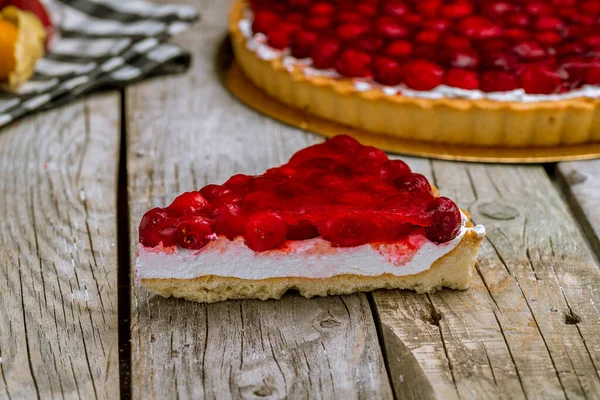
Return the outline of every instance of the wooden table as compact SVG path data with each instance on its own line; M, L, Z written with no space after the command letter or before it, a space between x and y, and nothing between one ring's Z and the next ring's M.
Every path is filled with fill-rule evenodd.
M138 223L145 209L166 205L179 193L224 180L233 173L258 173L285 161L294 151L324 139L270 120L242 106L223 89L216 76L213 56L225 34L228 2L197 1L203 20L177 40L194 53L194 64L188 74L148 80L120 92L108 92L23 120L0 132L0 397L9 399L54 398L242 398L246 399L315 398L365 399L600 398L600 276L597 257L600 253L600 161L541 166L465 164L410 158L411 167L431 178L443 194L453 198L488 230L470 291L443 291L430 295L389 291L308 300L289 293L280 301L235 301L206 305L152 296L132 279Z

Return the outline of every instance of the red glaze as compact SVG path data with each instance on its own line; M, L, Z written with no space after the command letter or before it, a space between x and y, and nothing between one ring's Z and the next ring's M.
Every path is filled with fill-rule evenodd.
M600 66L600 2L596 0L388 0L251 0L251 7L255 12L253 31L267 34L268 44L279 49L290 48L292 55L298 58L312 57L314 68L325 69L333 68L345 78L368 78L385 85L404 84L416 90L430 90L441 84L464 89L478 89L486 92L505 91L523 88L527 93L538 94L559 93L589 84L597 85ZM574 55L579 57L577 69L572 67Z
M287 164L270 169L260 176L235 175L222 185L208 185L197 192L187 192L179 196L165 209L155 208L145 214L140 225L140 242L147 247L178 245L190 249L200 249L211 239L213 233L232 239L240 235L244 237L248 246L258 252L282 247L286 240L303 240L320 236L338 246L355 246L367 243L395 242L416 228L425 228L426 236L435 242L446 242L456 237L460 229L460 211L450 199L434 198L430 184L423 175L412 173L407 164L400 160L389 160L385 153L373 147L362 145L349 136L337 136L323 143L306 148L293 155Z

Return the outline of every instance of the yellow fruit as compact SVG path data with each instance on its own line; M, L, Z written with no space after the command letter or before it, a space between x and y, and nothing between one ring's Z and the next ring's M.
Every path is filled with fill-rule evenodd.
M16 25L9 21L0 18L0 81L4 81L8 79L10 73L14 71L16 67L16 58L15 49L18 37L19 31Z

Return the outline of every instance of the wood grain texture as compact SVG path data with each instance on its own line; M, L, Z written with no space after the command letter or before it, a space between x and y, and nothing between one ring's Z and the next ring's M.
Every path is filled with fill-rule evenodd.
M567 195L567 197L572 209L588 239L589 243L600 260L600 160L591 160L593 161L570 162L558 164L558 170L559 180Z
M574 221L542 168L538 167L490 166L435 161L428 163L420 160L416 168L433 179L442 194L454 199L471 213L473 221L486 225L488 236L482 247L472 288L465 292L444 291L426 296L396 292L375 292L374 297L382 329L395 392L401 398L595 398L600 391L600 310L597 305L600 300L600 273ZM389 352L406 355L391 359Z
M391 390L383 361L369 304L365 295L323 298L307 300L291 294L278 301L236 301L207 305L154 296L136 283L132 289L132 382L134 398L265 398L269 399L300 398L391 399ZM151 207L167 205L175 196L187 190L197 189L210 182L222 182L235 173L262 173L266 168L281 164L296 151L320 139L286 127L248 110L229 95L219 82L213 65L216 49L226 33L228 2L218 3L206 1L193 3L204 13L201 23L178 41L194 53L194 65L188 75L165 78L142 84L127 90L128 163L132 249L133 259L137 240L137 225L143 213Z
M0 132L0 283L0 397L16 399L81 398L117 398L119 394L117 311L116 186L119 140L119 103L117 94L111 93L84 100L70 106L29 118Z

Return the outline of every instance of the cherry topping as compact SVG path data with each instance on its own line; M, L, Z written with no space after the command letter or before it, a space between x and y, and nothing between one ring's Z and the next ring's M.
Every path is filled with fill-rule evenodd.
M313 67L319 69L335 68L340 75L350 78L367 78L388 86L405 85L416 90L428 91L441 84L469 90L476 88L485 92L521 88L530 93L557 93L577 88L595 81L595 69L567 67L568 56L579 55L583 57L579 64L596 65L600 56L600 1L596 0L396 0L250 0L250 6L254 12L253 31L267 35L267 44L277 49L288 49L294 58L312 58ZM545 65L540 77L533 77L531 71L538 69L540 64ZM554 71L558 77L547 71Z
M370 75L370 71L369 67L371 62L371 57L369 54L353 49L347 49L341 53L338 60L335 65L336 70L343 76L352 77L365 77Z
M208 211L209 207L208 201L198 192L186 192L177 197L173 202L167 209L175 215L192 214L200 214Z
M243 231L247 246L251 249L258 252L269 250L279 247L285 242L286 234L286 224L278 213L264 211L253 214L249 216Z
M141 244L148 247L153 247L157 246L162 242L163 246L170 246L175 244L173 236L174 231L173 224L176 219L169 215L167 211L160 208L154 208L145 213L139 225L139 239Z
M199 249L205 246L210 240L210 236L214 233L209 222L208 222L206 218L198 216L194 216L190 217L185 217L176 224L175 231L175 240L179 246L189 249Z
M292 34L290 41L290 47L292 55L297 58L305 58L310 56L313 49L318 39L317 33L311 31L301 30Z
M432 213L431 222L430 226L425 227L426 236L433 242L441 243L449 241L455 238L460 233L461 219L460 211L453 201L445 197L439 197L430 201L427 210Z
M372 69L373 71L373 79L376 81L385 85L389 85L393 86L401 83L403 79L403 70L399 62L393 59L388 58L384 57L376 57L373 61Z
M431 195L432 191L431 187L427 179L422 174L412 173L411 174L403 175L395 179L394 183L401 191L409 193L416 195Z
M404 67L405 78L406 82L411 88L419 90L429 90L434 88L441 84L444 71L439 65L425 60L415 60L407 63Z
M376 226L373 220L366 215L356 214L343 214L326 221L319 229L320 234L326 239L342 247L349 247L358 246L369 242L376 234Z
M423 175L412 173L407 164L400 160L389 160L384 152L373 147L362 145L350 136L341 135L299 151L283 166L269 169L261 176L234 175L222 185L208 185L197 192L188 192L181 195L166 209L153 209L146 213L140 224L140 242L147 247L176 245L191 249L200 249L217 235L232 240L239 236L244 238L249 248L256 252L279 248L288 240L304 240L320 236L338 246L354 246L359 244L392 241L418 227L432 227L434 213L426 208L433 197L431 187Z
M341 48L341 43L336 39L325 39L318 42L313 49L311 56L313 63L314 67L322 69L332 68L337 58L337 56Z
M476 72L460 69L451 69L445 74L444 79L444 84L454 87L465 89L474 90L479 88L479 80Z

